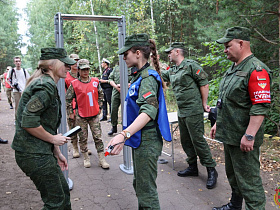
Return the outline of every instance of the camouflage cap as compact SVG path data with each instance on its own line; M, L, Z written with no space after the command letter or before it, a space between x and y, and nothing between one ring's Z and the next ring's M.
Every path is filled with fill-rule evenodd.
M110 64L110 61L104 58L103 57L102 62L104 62L108 64Z
M90 69L89 61L86 59L82 59L78 61L77 64L78 68L82 70L85 69Z
M217 43L222 44L226 43L234 39L239 39L247 41L250 41L250 29L243 27L236 26L227 29L225 34L224 37L221 38L216 41Z
M80 60L79 55L75 54L71 54L68 56L72 59L77 60L75 61Z
M130 49L135 46L149 46L150 44L148 35L144 33L140 34L136 34L129 36L125 38L125 43L123 47L118 51L117 50L117 54L121 55L123 54Z
M171 44L169 48L164 51L167 53L168 53L172 50L176 48L179 48L184 50L185 49L184 44L183 42L175 42Z
M77 62L76 61L72 59L67 56L67 53L64 48L42 48L41 51L41 55L40 60L44 60L57 59L68 65L73 65Z

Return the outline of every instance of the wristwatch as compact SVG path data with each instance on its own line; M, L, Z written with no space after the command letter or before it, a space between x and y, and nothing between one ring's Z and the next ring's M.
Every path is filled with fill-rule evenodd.
M253 135L247 134L245 133L244 135L248 141L253 141L255 138Z
M131 135L129 131L124 130L122 131L125 135L124 134L125 140L129 139L131 136Z

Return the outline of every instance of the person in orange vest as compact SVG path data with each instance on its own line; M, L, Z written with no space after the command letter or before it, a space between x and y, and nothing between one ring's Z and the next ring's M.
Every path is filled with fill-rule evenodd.
M10 105L10 109L13 109L12 96L12 88L9 82L7 77L9 70L13 69L12 68L11 66L7 66L6 72L2 75L1 76L3 86L5 90L9 105Z
M77 79L77 77L78 69L77 64L72 65L70 71L67 72L67 75L65 79L65 86L66 92L70 85L73 80ZM77 134L71 137L71 141L73 148L73 158L77 158L80 156L78 146L78 138ZM71 119L68 114L67 117L67 121L69 129L71 129L75 127L76 126L76 122L75 111L74 112L74 119ZM71 54L68 56L72 59L73 59L78 62L79 60L79 55L75 54ZM75 110L75 106L76 106L75 100L73 100L72 107L73 105L73 110Z
M101 128L99 119L100 109L102 105L103 94L100 86L98 78L89 76L90 67L88 59L82 59L78 61L78 79L72 81L67 91L66 96L66 104L67 112L68 116L73 120L76 115L76 125L80 126L82 130L78 135L79 137L79 141L80 149L84 157L84 167L88 168L91 167L87 144L88 136L88 126L89 124L92 133L98 155L99 161L99 165L104 169L109 169L110 165L106 162L104 154L104 146L103 142L101 138ZM74 98L76 102L76 112L74 117L74 112L72 104Z

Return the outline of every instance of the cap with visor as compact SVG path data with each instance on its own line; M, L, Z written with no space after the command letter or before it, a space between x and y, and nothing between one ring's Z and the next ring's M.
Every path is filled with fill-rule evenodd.
M250 41L250 29L243 27L236 26L227 29L225 34L224 37L220 38L221 39L216 40L217 43L222 44L229 42L234 39L238 39L246 41Z
M169 48L164 51L167 53L168 53L172 50L176 48L179 48L184 50L185 48L184 43L182 42L175 42L171 44Z
M73 65L77 62L76 61L68 57L67 54L66 50L63 48L42 48L41 51L41 55L40 60L44 60L57 59L68 65Z
M148 35L144 33L140 34L136 34L129 36L125 38L125 43L123 47L118 51L117 50L117 54L121 55L123 54L130 49L135 46L149 46L150 44Z
M86 59L82 59L78 61L77 64L78 68L82 70L85 69L90 69L89 61Z

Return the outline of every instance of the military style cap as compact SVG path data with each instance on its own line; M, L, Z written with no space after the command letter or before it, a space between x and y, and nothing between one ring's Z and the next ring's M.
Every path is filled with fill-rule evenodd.
M76 61L72 59L67 56L67 53L64 48L42 48L41 51L41 55L40 60L44 60L57 59L61 61L66 64L70 65L74 65L76 62Z
M72 59L76 60L80 60L79 55L75 54L71 54L68 56Z
M108 64L110 64L110 61L104 58L103 57L102 62L104 62Z
M77 64L78 68L82 70L85 69L90 69L89 61L86 59L82 59L78 61Z
M243 27L236 26L227 29L225 34L224 37L221 38L216 41L217 43L222 44L226 43L234 39L239 39L247 41L250 41L250 29Z
M150 44L148 35L144 33L140 34L136 34L129 36L125 38L125 43L123 47L116 53L120 55L123 54L130 49L135 46L149 46Z
M182 42L175 42L171 44L169 48L164 51L167 53L168 53L172 50L176 48L184 49L184 43Z

